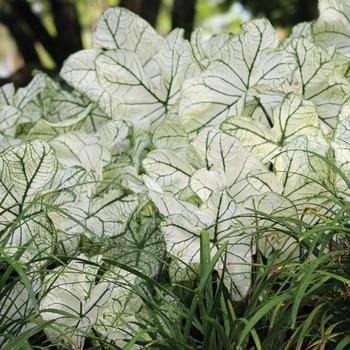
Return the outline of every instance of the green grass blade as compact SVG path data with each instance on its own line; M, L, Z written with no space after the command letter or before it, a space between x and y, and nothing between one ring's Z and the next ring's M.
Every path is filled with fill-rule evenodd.
M29 338L43 330L55 322L55 320L51 320L51 321L42 322L42 323L26 331L20 335L12 339L2 350L7 350L22 349L20 348L27 345L26 343Z
M293 330L295 328L298 311L301 303L306 291L310 284L312 284L313 276L314 271L318 268L318 266L328 259L329 259L329 255L325 255L311 262L305 266L305 272L304 274L298 277L302 280L298 288L296 293L294 302L292 307L291 320L292 325L291 326Z
M207 267L207 269L202 276L198 287L195 292L195 293L190 309L188 313L187 318L184 329L184 338L183 342L186 343L190 333L191 326L193 322L194 315L197 308L200 296L203 294L203 291L206 286L208 280L211 276L216 264L223 253L227 248L228 242L225 242L219 249L211 260Z
M245 326L240 335L237 346L238 348L242 345L246 338L253 330L257 322L276 306L284 302L292 297L293 296L289 293L288 293L276 296L260 308L257 311L250 320L247 321Z
M347 336L343 338L337 345L335 349L336 350L344 350L349 348L346 346L350 345L350 336Z

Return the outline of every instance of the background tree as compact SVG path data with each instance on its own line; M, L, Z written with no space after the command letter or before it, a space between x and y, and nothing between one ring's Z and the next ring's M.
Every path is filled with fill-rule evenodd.
M67 56L76 51L82 49L81 30L74 0L50 0L46 3L52 14L56 30L56 35L50 34L37 14L33 12L30 3L24 0L12 0L8 1L0 0L0 21L7 26L16 43L25 63L28 65L37 66L41 65L35 45L39 42L50 55L55 64L59 67Z
M185 29L185 34L186 38L189 38L193 28L194 19L195 15L195 10L196 0L175 0L174 2L172 14L172 28L181 28Z
M16 43L18 50L21 55L24 62L24 67L13 76L8 79L0 79L0 84L6 83L10 80L14 80L19 85L25 85L31 76L31 70L34 68L44 69L38 53L38 45L41 45L49 55L55 66L53 74L57 73L63 62L70 54L83 48L82 39L82 30L77 9L78 0L0 0L0 22L6 26ZM152 26L156 26L162 0L119 0L111 3L127 8L147 20ZM183 27L186 33L186 37L189 37L193 27L196 0L174 0L173 6L172 27ZM33 10L32 3L39 3L44 11L48 12L53 20L55 30L54 34L48 31L47 27L43 24L41 16Z
M133 12L139 15L149 22L151 25L155 27L161 3L161 0L122 0L119 5L120 6L127 8Z
M17 85L25 85L31 77L31 70L35 68L44 69L38 47L44 48L54 65L53 74L57 73L63 62L70 54L83 48L81 19L76 5L86 6L87 2L83 0L0 0L0 22L7 27L16 44L25 66L14 76L7 79L0 80L0 85L14 79ZM212 8L207 0L103 0L106 5L117 5L127 8L142 17L155 27L166 4L170 17L170 28L180 27L185 29L185 36L189 38L194 26L197 8L203 8L203 4L208 7L208 13L212 13ZM224 0L224 2L217 1L218 5L214 8L224 13L234 2L239 2L255 16L266 16L273 24L288 28L296 23L312 20L317 17L317 0L271 0L267 1L251 0ZM48 31L48 26L43 23L43 14L48 14L51 19L54 29ZM39 12L34 10L33 5L39 5L41 9Z
M306 21L310 21L318 17L318 0L271 0L267 1L253 0L240 0L243 6L250 10L253 16L266 16L272 23L272 24L288 28L298 23ZM225 0L224 7L226 7L237 1L235 0Z

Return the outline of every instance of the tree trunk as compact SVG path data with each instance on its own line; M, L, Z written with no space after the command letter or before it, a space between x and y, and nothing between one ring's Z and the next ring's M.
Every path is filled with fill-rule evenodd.
M122 0L120 4L121 7L124 7L137 14L143 18L148 22L154 27L155 27L160 7L161 1L162 0Z
M56 44L55 56L54 58L58 66L61 66L64 60L71 54L77 51L82 49L81 29L77 12L74 0L51 0L51 8L54 19L57 32L57 36L55 40Z
M35 39L32 32L25 22L24 23L21 19L10 13L0 13L0 22L4 24L8 29L16 43L16 45L26 65L40 66L40 60L37 52L34 45L35 43Z
M82 49L81 30L74 0L50 0L52 13L57 31L57 36L52 38L39 18L32 10L30 4L25 0L12 0L7 7L9 14L16 19L10 23L6 23L15 39L18 47L23 55L25 62L29 62L29 56L34 56L34 52L29 52L30 47L36 42L40 42L50 55L53 60L59 69L63 62L71 53ZM23 33L27 33L26 37ZM16 28L18 26L21 28Z
M133 12L136 14L140 14L141 9L143 1L144 0L122 0L119 5L119 6L124 7Z
M27 29L26 31L31 33L30 37L33 43L37 41L42 43L42 44L54 60L55 54L57 49L55 45L54 39L51 37L39 18L33 13L31 8L29 4L26 0L13 0L10 4L11 8L11 15L15 17L14 26L18 25L22 27L26 25ZM21 46L28 46L23 37L23 41L17 43ZM22 51L22 50L19 46L19 50Z
M318 0L309 0L307 1L301 1L302 4L304 4L306 12L305 17L306 17L306 21L310 21L318 18L319 14L318 7Z
M147 0L142 2L140 12L140 16L144 18L147 21L154 27L156 26L156 23L159 12L161 1L162 0Z
M195 8L196 0L174 0L172 15L172 28L181 28L185 29L185 38L189 38L193 29L194 18L195 14Z

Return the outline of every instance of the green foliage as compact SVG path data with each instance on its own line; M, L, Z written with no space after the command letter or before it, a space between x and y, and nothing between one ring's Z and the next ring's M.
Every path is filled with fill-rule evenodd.
M300 22L309 21L317 18L318 14L317 7L317 0L272 0L268 2L249 0L241 0L240 2L252 12L254 16L266 16L275 25L286 27L291 27ZM228 5L235 1L229 0L224 0L224 5Z
M60 75L63 81L54 81L39 71L27 87L16 91L10 84L0 90L0 339L1 348L108 349L294 349L346 348L349 343L349 212L350 164L349 55L346 21L350 8L346 2L323 0L320 4L321 16L316 22L299 24L283 44L269 22L262 18L243 25L240 35L223 34L207 37L198 29L187 42L181 30L175 30L164 39L143 20L124 9L112 8L103 13L94 34L94 48L77 52L66 61Z

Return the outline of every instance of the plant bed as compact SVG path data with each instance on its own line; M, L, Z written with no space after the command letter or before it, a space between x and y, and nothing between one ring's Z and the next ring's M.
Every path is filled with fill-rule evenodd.
M28 86L17 90L10 84L0 88L0 231L0 345L2 349L277 349L348 349L350 342L348 308L350 293L349 265L350 85L349 79L350 55L350 5L348 1L322 0L319 20L296 26L289 38L282 42L266 19L253 20L243 26L239 35L222 34L209 37L197 29L189 41L184 39L182 30L175 30L163 39L143 20L125 9L111 8L102 15L94 34L94 48L79 51L67 59L56 82L39 71Z

